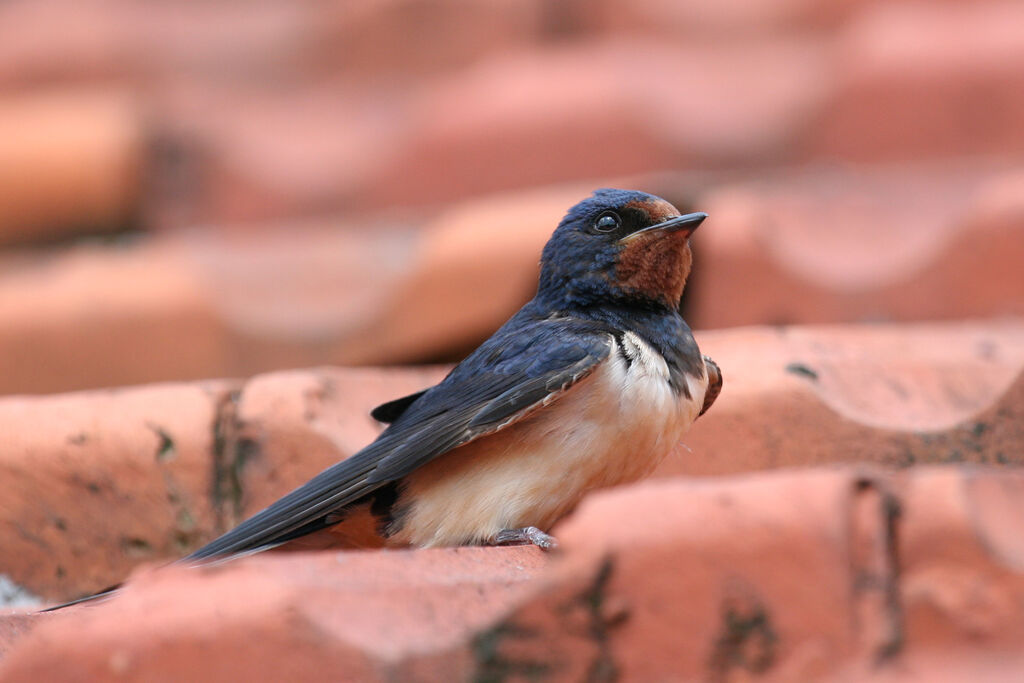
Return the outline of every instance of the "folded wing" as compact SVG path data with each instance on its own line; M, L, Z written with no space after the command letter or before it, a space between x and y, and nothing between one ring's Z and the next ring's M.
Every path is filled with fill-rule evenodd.
M535 409L553 401L607 357L614 342L612 332L596 323L569 319L525 320L518 315L460 364L441 383L422 393L399 399L376 409L375 415L393 422L372 444L347 459L331 467L222 536L191 554L186 561L260 550L330 525L329 516L453 449L512 424Z

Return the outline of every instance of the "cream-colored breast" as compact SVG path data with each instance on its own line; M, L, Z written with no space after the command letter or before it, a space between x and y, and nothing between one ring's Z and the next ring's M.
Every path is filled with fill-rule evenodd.
M546 530L574 507L588 490L633 481L649 473L678 443L701 409L707 384L707 372L700 377L684 377L689 393L676 394L669 385L670 374L663 358L635 334L627 333L613 349L608 360L551 404L515 424L444 455L408 476L396 510L398 522L391 542L428 546L486 542L501 530L533 526Z

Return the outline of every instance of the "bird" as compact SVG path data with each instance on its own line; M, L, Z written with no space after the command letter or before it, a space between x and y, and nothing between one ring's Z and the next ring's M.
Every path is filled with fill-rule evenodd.
M683 214L665 199L636 190L597 189L568 210L542 251L536 295L434 386L377 406L370 415L387 426L372 443L324 471L181 561L194 564L261 551L369 515L385 545L413 547L530 544L549 549L558 545L550 530L592 490L633 482L650 473L677 446L693 422L710 408L722 389L722 372L712 359L702 354L679 308L692 263L690 235L708 217L702 212Z

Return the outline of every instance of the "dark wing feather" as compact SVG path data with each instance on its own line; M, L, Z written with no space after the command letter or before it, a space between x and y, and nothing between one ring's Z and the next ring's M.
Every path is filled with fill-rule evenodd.
M427 390L423 390L413 394L396 399L382 404L378 406L371 411L371 417L379 422L388 424L392 423L402 415L410 405L424 395Z
M470 428L492 425L515 416L522 411L543 403L547 400L556 396L590 370L593 364L593 356L586 356L579 361L561 370L556 370L526 381L506 391L489 402L478 411L468 423Z
M416 435L381 458L370 479L374 483L386 483L406 475L440 454L511 424L532 410L552 401L566 389L591 371L595 365L607 356L611 340L607 339L602 346L589 350L579 347L575 349L580 355L577 361L566 367L552 367L536 377L524 378L518 374L501 382L494 382L494 377L488 377L483 385L475 392L476 398L464 406L439 415L428 421Z
M614 339L602 326L584 321L531 319L525 309L453 370L445 380L409 403L377 440L349 458L329 468L229 532L193 553L185 560L194 560L261 549L301 535L300 530L322 528L325 516L402 477L445 452L509 425L534 408L556 399L557 395L586 375L609 354Z

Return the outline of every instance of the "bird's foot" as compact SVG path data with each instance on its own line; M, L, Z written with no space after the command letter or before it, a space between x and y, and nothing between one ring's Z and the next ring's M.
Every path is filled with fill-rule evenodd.
M493 545L535 545L545 550L555 549L558 545L557 540L552 536L532 526L514 529L506 529L497 533L492 542Z

